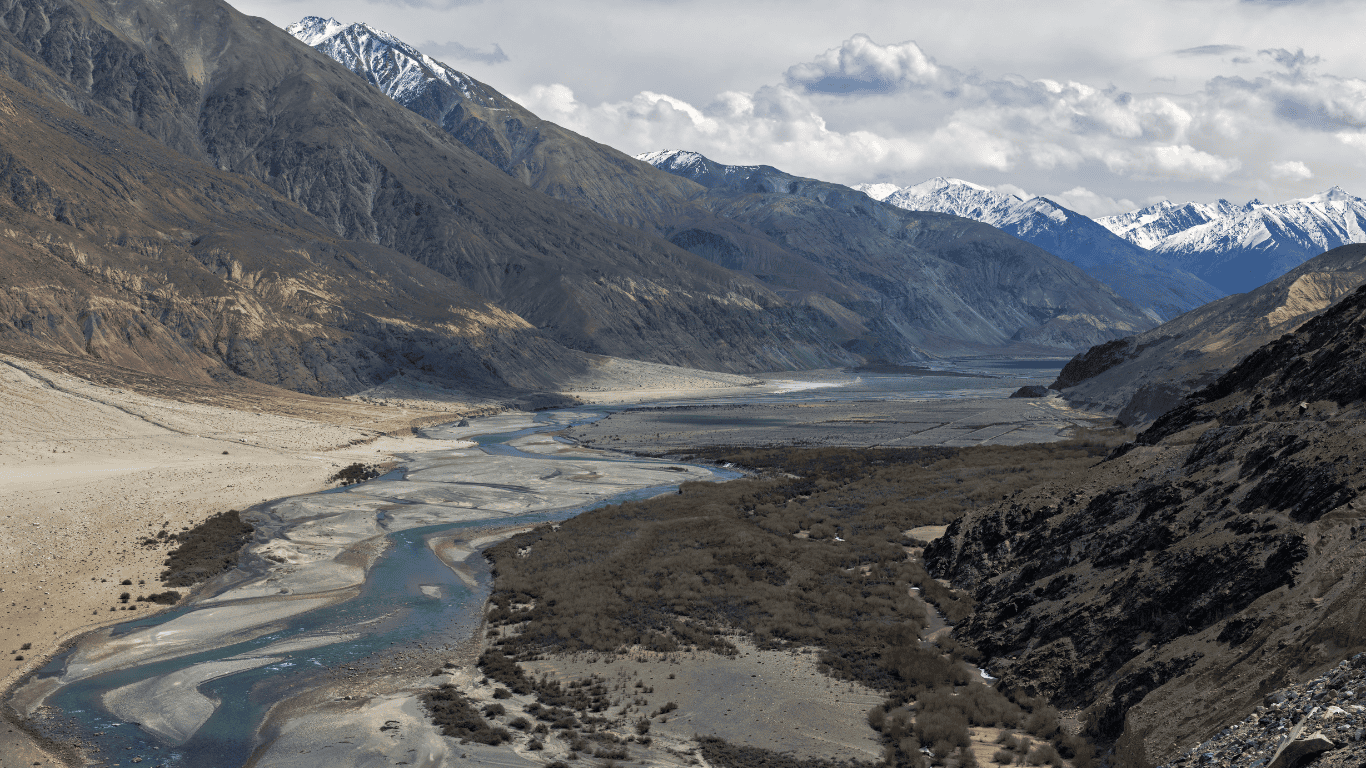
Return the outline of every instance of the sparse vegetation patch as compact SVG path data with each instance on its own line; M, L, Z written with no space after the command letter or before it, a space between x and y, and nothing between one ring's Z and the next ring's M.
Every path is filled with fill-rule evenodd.
M869 714L869 724L883 735L887 765L971 764L969 726L1021 728L1052 744L1077 767L1091 764L1091 746L1059 730L1057 713L1045 702L983 686L969 663L978 661L977 651L945 634L926 642L935 609L953 624L971 615L971 600L930 577L920 563L921 540L907 534L914 529L947 524L969 510L1040 484L1080 474L1105 456L1118 441L1095 439L1036 446L885 450L821 449L708 450L703 457L760 469L764 476L725 483L687 483L677 494L591 511L554 527L545 525L490 549L496 579L488 616L490 649L480 661L486 675L520 693L540 690L515 664L547 652L617 653L633 648L666 653L692 649L734 654L728 634L743 633L765 650L818 647L821 672L886 692L887 700ZM761 765L772 756L717 747L720 764Z
M236 566L241 548L252 539L253 527L241 519L238 511L230 510L210 517L194 528L168 535L166 539L176 544L165 562L166 567L160 576L161 582L172 587L190 587Z

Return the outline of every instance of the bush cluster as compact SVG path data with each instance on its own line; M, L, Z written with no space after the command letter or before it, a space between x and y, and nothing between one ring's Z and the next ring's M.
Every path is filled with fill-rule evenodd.
M923 765L922 747L962 765L971 762L967 726L1000 724L1049 731L1042 704L1006 696L977 682L965 662L979 659L975 650L948 637L933 645L921 642L931 603L952 624L969 616L972 600L932 579L912 554L922 544L905 533L916 527L947 524L971 509L1023 489L1085 471L1112 448L1105 442L1076 441L1041 446L875 450L833 449L709 449L702 457L762 469L767 475L725 483L684 483L677 494L588 511L555 527L545 525L489 549L496 577L488 616L492 648L480 662L488 676L521 693L535 688L514 663L550 651L622 652L633 647L662 652L697 649L734 654L726 634L744 633L765 649L819 647L822 671L887 692L888 700L869 721L883 733L891 765ZM1084 745L1065 744L1053 712L1050 738L1085 764Z
M210 517L196 527L166 537L167 542L174 542L177 546L169 554L160 578L164 584L174 587L188 587L204 581L235 566L238 561L241 548L251 540L254 528L242 520L238 511L230 510Z
M444 735L490 745L497 745L512 739L508 730L490 725L456 688L449 684L444 684L438 688L427 692L422 696L422 700L433 722L440 727Z

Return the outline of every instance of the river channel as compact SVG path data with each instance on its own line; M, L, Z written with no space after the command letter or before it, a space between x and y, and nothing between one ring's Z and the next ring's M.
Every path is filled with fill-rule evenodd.
M445 426L424 430L434 448L402 457L403 469L361 485L267 502L249 512L257 537L236 571L214 581L191 602L168 612L88 634L14 691L10 702L25 713L50 713L36 721L57 738L82 744L94 765L238 768L251 759L272 706L333 679L338 670L381 664L399 647L449 648L474 635L491 583L487 562L476 553L487 530L561 520L599 506L671 492L683 481L720 481L740 476L729 470L585 449L546 434L595 420L623 407L598 406L484 418L467 427ZM1017 366L1005 361L977 379L934 376L828 374L792 380L761 394L651 404L674 405L1001 396L1020 383L1058 370L1055 364Z

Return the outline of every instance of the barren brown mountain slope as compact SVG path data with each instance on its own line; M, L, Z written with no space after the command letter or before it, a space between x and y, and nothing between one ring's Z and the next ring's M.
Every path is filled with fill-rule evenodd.
M308 214L257 182L182 157L136 131L83 115L45 99L0 73L0 190L0 343L79 353L127 368L201 382L240 376L304 392L330 394L355 392L404 371L447 377L472 390L542 388L585 367L582 355L551 342L520 318L390 249L337 239Z
M957 631L991 657L988 668L1008 683L1035 689L1084 711L1087 726L1100 739L1114 740L1124 766L1152 766L1250 713L1265 694L1323 671L1366 647L1366 523L1358 496L1366 482L1366 289L1360 289L1296 331L1260 348L1209 386L1190 396L1129 445L1095 467L1085 481L1040 488L966 515L926 552L935 574L976 592L975 615Z
M1065 399L1074 405L1111 412L1125 425L1149 423L1179 403L1184 396L1213 381L1251 351L1306 322L1366 281L1366 245L1347 245L1316 257L1256 290L1216 300L1144 333L1102 344L1073 359L1051 387L1061 390Z
M496 167L534 189L616 222L653 234L721 266L746 274L818 316L826 334L848 349L893 361L930 355L1071 350L1152 326L1152 320L1072 265L990 226L950 216L903 210L842 186L761 168L765 183L734 187L656 167L542 119L488 85L426 57L401 41L369 27L310 17L289 28L410 109L436 123Z
M810 311L790 305L757 282L701 259L665 241L539 194L505 175L431 123L404 109L334 62L260 19L247 18L218 0L163 3L152 0L3 0L0 11L0 69L42 95L65 103L93 117L133 126L184 156L259 181L314 216L334 237L391 247L528 321L550 339L575 349L712 369L765 370L853 361L813 326Z

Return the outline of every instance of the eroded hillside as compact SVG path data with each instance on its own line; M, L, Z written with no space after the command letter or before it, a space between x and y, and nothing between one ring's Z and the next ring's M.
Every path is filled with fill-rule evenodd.
M1366 647L1366 529L1357 497L1366 481L1361 462L1366 440L1366 291L1359 290L1295 332L1260 348L1095 467L1084 482L1057 483L1012 496L985 510L970 512L926 552L931 571L975 593L975 615L958 633L988 655L993 673L1084 711L1086 725L1097 738L1116 741L1119 759L1127 766L1153 766L1251 712L1265 694L1318 673Z

